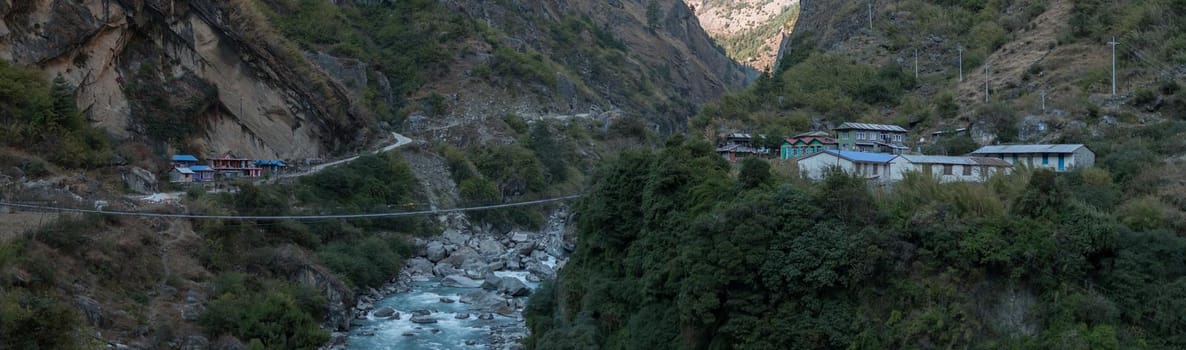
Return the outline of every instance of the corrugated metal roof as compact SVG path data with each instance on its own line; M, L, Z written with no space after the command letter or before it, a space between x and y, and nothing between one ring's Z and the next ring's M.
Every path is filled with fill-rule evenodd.
M896 155L884 153L876 153L866 152L848 151L826 150L820 153L827 153L855 162L886 163L890 162Z
M193 165L189 167L190 170L195 171L214 171L214 170L207 166L203 165Z
M172 158L173 161L186 162L197 162L198 160L195 156L186 154L180 154L178 155L174 155Z
M176 167L173 169L182 174L193 174L193 172L191 169L182 167Z
M1010 167L1013 165L997 158L961 156L947 156L925 155L901 155L902 158L912 163L921 164L942 164L965 165L979 165L1005 167Z
M983 157L969 157L979 165L989 166L1006 167L1012 167L1012 164L1006 161L997 158Z
M253 163L257 166L269 166L286 167L286 163L280 160L257 160Z
M923 164L945 164L968 165L978 165L971 157L947 156L927 155L901 155L902 158L912 163Z
M845 130L849 129L864 130L888 131L891 132L907 132L907 130L901 126L895 125L876 124L860 123L847 122L833 129L835 130Z
M995 145L985 146L971 153L974 154L1002 154L1025 153L1072 153L1085 145L1081 144L1045 144L1043 145Z

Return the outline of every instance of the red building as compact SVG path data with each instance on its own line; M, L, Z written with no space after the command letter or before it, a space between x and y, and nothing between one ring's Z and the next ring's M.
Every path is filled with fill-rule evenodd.
M263 168L254 166L253 161L250 159L236 157L229 152L221 156L209 159L210 163L210 167L214 169L221 178L231 179L241 177L261 177Z

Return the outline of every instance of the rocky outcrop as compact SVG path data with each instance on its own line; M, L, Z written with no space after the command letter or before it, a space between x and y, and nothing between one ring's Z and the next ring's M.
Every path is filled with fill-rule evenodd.
M122 176L125 184L130 191L140 194L151 194L157 192L157 177L151 172L142 168L136 167L128 167Z
M60 75L76 87L77 101L89 120L118 138L178 138L177 143L191 141L210 152L232 151L248 157L294 159L324 156L330 148L367 142L372 120L354 106L346 88L330 79L268 30L266 21L250 3L241 1L105 0L66 1L62 0L0 1L0 58L21 64L38 66L51 75ZM181 126L186 130L161 130Z
M480 97L469 97L466 91L458 91L459 114L472 110L486 110L496 114L512 112L525 117L560 117L598 114L611 111L648 118L663 132L681 130L686 122L684 116L694 114L699 105L715 99L726 92L742 88L756 76L756 72L732 61L701 28L696 17L681 0L579 1L575 0L495 2L475 0L444 0L448 7L507 33L509 38L503 43L522 51L535 50L569 69L572 74L557 72L554 86L533 86L523 90L533 90L530 99L539 100L538 96L547 96L550 102L530 108L528 103L508 107L503 103L488 103ZM553 30L583 22L601 30L616 43L602 51L571 47L573 43L552 42ZM591 47L598 46L592 34L581 34L578 41ZM657 18L648 18L648 6L651 2L658 6ZM481 65L490 53L474 55L474 62ZM601 62L599 55L613 55L617 61L610 63ZM656 113L654 105L665 104L666 113ZM646 99L637 99L639 93L648 94ZM675 118L663 118L668 115L680 115Z

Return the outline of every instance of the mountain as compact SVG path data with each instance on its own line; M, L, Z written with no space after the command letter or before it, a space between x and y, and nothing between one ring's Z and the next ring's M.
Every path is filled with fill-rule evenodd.
M773 69L781 43L788 37L798 17L799 7L799 0L690 0L685 2L692 8L702 27L719 43L725 48L730 57L760 71Z
M1171 1L905 1L805 1L792 35L783 42L777 69L745 90L706 105L690 125L690 137L670 140L662 150L628 152L606 162L578 211L578 248L557 279L534 296L526 312L532 332L528 348L769 349L969 349L1184 348L1179 296L1186 294L1186 262L1174 251L1186 245L1185 181L1186 123L1181 118L1185 5ZM1095 166L1058 173L1018 166L1015 173L979 183L943 183L927 175L912 176L891 186L874 186L864 177L838 173L813 183L801 178L796 162L748 158L733 166L713 151L719 134L738 131L781 136L823 130L851 121L900 125L910 130L911 149L931 154L965 154L984 144L1083 144L1096 153ZM967 135L932 140L933 132L963 129ZM1112 93L1112 48L1116 48L1116 94Z
M119 140L170 142L175 148L193 145L195 149L213 153L233 151L251 157L298 159L327 156L333 149L360 147L375 139L373 118L357 108L347 90L301 57L298 52L260 23L264 21L250 4L240 1L95 1L80 2L28 1L0 4L4 32L0 39L0 57L18 64L35 66L52 76L61 76L76 89L77 102L87 119Z
M196 219L150 215L69 214L0 205L0 348L260 348L271 349L342 348L352 321L384 294L396 292L405 260L426 254L422 238L445 232L498 238L483 244L482 271L511 253L518 268L539 268L539 257L518 259L535 243L508 240L526 231L541 231L554 208L521 207L426 218L370 218L358 220L254 220L258 217L449 210L580 194L597 161L622 150L654 147L665 135L680 134L703 104L751 83L758 72L732 61L700 27L693 13L682 1L567 1L79 0L0 1L0 201L85 210L212 215ZM288 160L288 174L191 184L168 182L187 176L170 161L174 154L193 154L204 161L227 152L250 159ZM474 266L445 262L428 274L460 274ZM464 259L452 235L449 251ZM336 161L318 167L308 163L330 159Z

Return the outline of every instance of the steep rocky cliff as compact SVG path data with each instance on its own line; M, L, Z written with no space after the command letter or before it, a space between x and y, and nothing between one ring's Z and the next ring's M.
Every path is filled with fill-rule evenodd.
M686 0L703 28L722 45L733 59L761 71L769 70L773 67L782 41L789 35L798 17L799 0Z
M52 75L61 75L77 88L77 100L89 119L118 139L155 139L197 153L234 152L248 157L294 159L326 156L331 150L360 146L370 140L372 122L367 113L354 107L347 90L313 67L260 24L261 17L241 1L101 0L75 1L70 0L0 1L0 59L37 66Z

